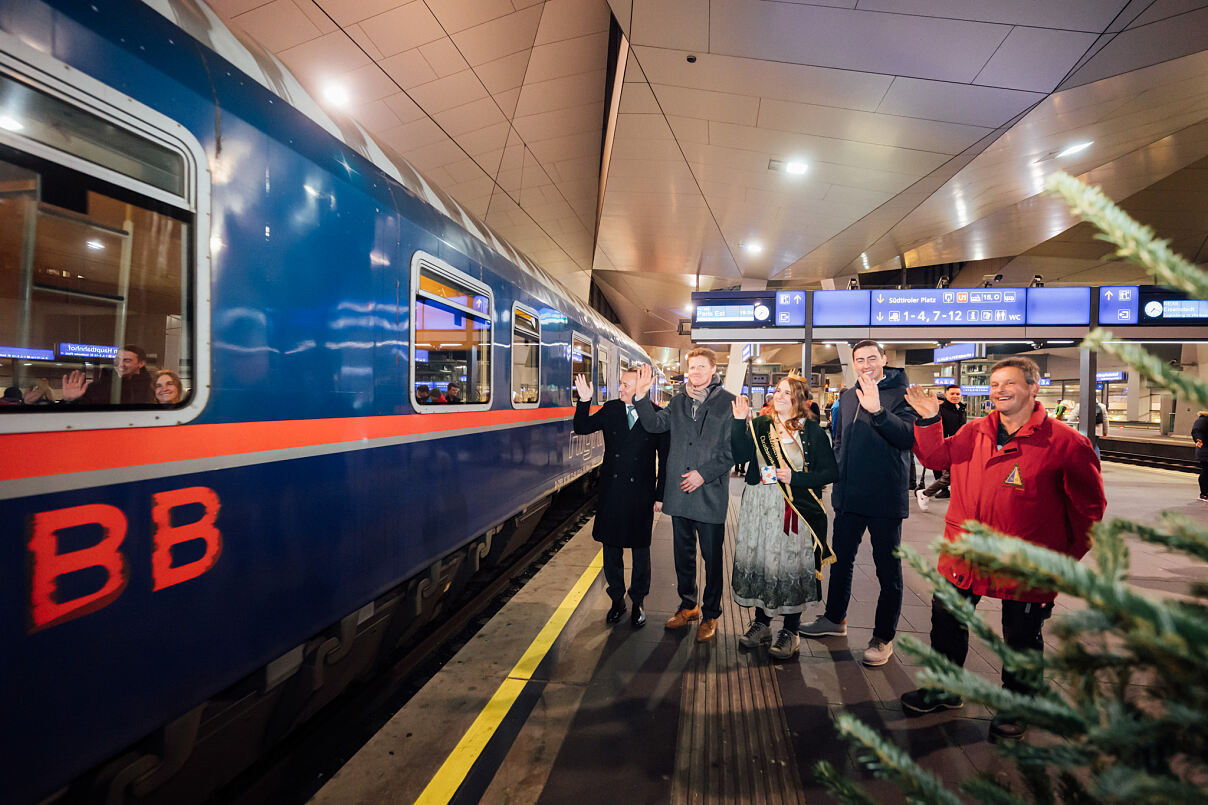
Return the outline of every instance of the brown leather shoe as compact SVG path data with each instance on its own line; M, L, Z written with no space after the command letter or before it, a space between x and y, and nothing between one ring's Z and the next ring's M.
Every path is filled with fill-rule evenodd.
M696 643L706 642L715 638L718 627L718 620L715 618L703 619L696 633Z
M681 609L665 622L665 628L670 629L676 629L684 627L701 616L701 608L698 606L692 609Z

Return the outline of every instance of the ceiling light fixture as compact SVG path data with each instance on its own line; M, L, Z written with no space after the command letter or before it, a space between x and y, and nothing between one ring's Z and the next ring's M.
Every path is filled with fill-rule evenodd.
M808 165L804 162L800 161L790 161L785 166L786 173L793 175L802 175L806 173L808 169Z
M762 243L755 241L750 241L746 242L740 242L739 246L749 254L760 254L764 249Z
M1084 142L1076 143L1069 146L1057 154L1057 157L1060 158L1073 155L1090 147L1093 143L1093 141L1086 141Z
M0 129L11 131L19 131L25 127L19 120L7 115L0 115Z
M351 97L347 89L342 85L335 83L327 83L323 89L323 96L331 105L341 108L347 107L351 101Z
M87 247L91 250L102 250L105 248L103 242L96 240L90 240L86 242Z

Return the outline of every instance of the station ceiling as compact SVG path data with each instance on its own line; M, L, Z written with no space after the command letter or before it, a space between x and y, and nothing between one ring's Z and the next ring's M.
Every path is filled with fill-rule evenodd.
M683 347L675 323L688 314L689 292L734 286L818 287L820 281L893 268L967 262L955 285L973 285L989 267L1022 285L1038 272L1050 283L1139 282L1143 275L1131 266L1100 260L1109 249L1041 190L1045 175L1060 168L1099 185L1191 260L1208 262L1208 3L1189 0L840 0L814 3L752 0L209 0L223 21L273 52L327 108L343 105L365 128L584 298L594 278L635 340L651 346ZM606 97L612 19L624 35L616 61L616 92Z

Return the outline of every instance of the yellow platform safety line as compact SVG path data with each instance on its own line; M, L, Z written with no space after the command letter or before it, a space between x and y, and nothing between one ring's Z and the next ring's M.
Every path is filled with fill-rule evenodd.
M416 801L425 805L443 805L451 800L485 747L504 719L580 603L602 568L602 550L600 550L576 583L562 601L520 659L511 670Z

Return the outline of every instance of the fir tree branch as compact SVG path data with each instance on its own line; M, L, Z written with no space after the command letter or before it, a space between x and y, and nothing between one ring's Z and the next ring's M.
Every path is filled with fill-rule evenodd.
M1203 406L1208 406L1208 384L1189 374L1173 368L1137 344L1117 341L1111 332L1097 327L1088 334L1081 344L1081 348L1105 351L1121 359L1154 385L1174 391L1179 399L1193 401Z
M1127 576L1130 566L1130 554L1123 535L1132 529L1127 528L1126 521L1115 519L1108 523L1098 523L1092 528L1093 542L1093 556L1100 571L1106 577L1119 580Z
M1120 764L1108 769L1097 777L1092 784L1091 793L1107 802L1143 802L1158 805L1172 805L1176 803L1203 805L1206 793L1203 788L1176 778L1154 776L1139 769Z
M1105 196L1099 188L1090 186L1059 170L1046 179L1047 190L1064 198L1074 214L1091 223L1102 231L1095 237L1116 245L1116 256L1145 267L1158 283L1177 288L1201 299L1208 299L1208 276L1170 249L1168 240L1157 239L1152 229L1135 221Z
M995 780L984 777L975 777L961 782L961 790L970 795L983 805L1028 805L1027 801L1002 784Z
M1043 668L1043 656L1035 652L1018 652L1010 648L1006 643L976 612L974 605L946 578L926 562L918 552L907 546L900 546L896 553L905 560L932 585L933 593L951 614L1000 657L1004 667L1021 676L1026 684L1039 686ZM914 656L920 656L931 649L908 638L899 642L903 649ZM911 650L916 645L918 650Z
M857 751L862 761L876 776L896 781L904 790L908 798L939 805L963 805L957 796L945 788L941 780L921 767L901 748L885 740L882 736L849 713L840 713L835 720L836 728L840 734L854 741L859 745Z
M842 774L830 763L826 761L820 761L814 765L815 776L837 800L845 805L878 805L877 801L872 798L850 780Z
M1162 512L1161 519L1168 530L1162 530L1141 524L1121 520L1115 521L1127 525L1129 531L1144 541L1166 547L1173 550L1189 554L1203 561L1208 561L1208 530L1202 528L1188 518L1172 512Z

